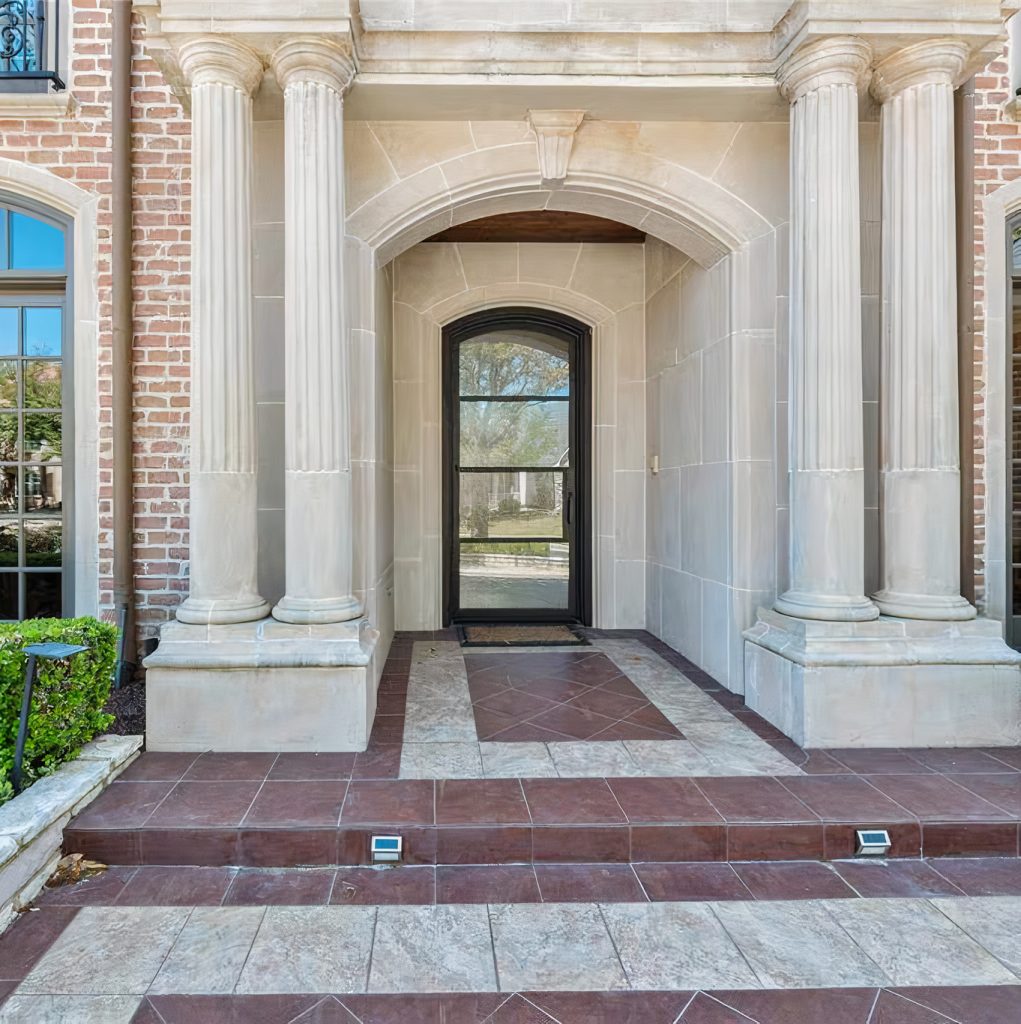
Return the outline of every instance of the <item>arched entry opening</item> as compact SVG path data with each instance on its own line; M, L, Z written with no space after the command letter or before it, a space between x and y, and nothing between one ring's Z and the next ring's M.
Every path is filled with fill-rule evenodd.
M591 471L591 328L572 317L538 308L505 307L473 313L443 327L443 534L445 622L492 621L591 622Z

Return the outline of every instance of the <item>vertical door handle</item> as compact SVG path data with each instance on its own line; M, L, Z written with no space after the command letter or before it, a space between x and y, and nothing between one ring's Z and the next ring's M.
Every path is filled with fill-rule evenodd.
M573 492L569 491L566 497L565 518L566 525L571 525L573 497Z

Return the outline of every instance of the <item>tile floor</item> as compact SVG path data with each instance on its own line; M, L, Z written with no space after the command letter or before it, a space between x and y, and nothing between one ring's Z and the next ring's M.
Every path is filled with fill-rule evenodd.
M461 648L455 641L416 641L411 648L401 713L378 717L375 738L401 738L400 778L463 778L739 775L800 775L801 769L642 640L598 637L584 650L501 649L489 652ZM397 686L404 675L387 664L385 709L397 708Z
M141 1005L149 1020L222 1018L163 1015L160 1000L187 996L250 996L378 994L561 992L668 992L676 996L675 1015L680 1015L694 991L870 989L870 1012L880 988L1019 986L1021 976L1021 896L927 898L591 902L316 905L128 905L42 908L34 936L19 925L15 957L5 957L0 972L11 991L0 1011L1 1023L130 1022ZM310 1020L346 1020L340 1013Z
M682 739L680 731L614 663L598 650L586 649L517 654L512 651L489 653L463 653L477 733L479 741L518 742L637 740Z

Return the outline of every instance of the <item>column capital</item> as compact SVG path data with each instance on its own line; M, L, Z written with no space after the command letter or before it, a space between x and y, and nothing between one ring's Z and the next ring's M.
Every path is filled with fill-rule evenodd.
M850 85L859 90L866 80L871 58L871 50L866 42L854 36L835 36L814 41L799 48L786 59L777 72L777 82L782 94L792 103L807 93L828 85Z
M962 40L951 38L935 38L916 43L895 52L878 63L874 70L871 91L875 98L881 103L911 87L923 84L939 84L955 88L966 65L969 55L969 47Z
M274 50L271 59L271 66L282 90L294 82L314 82L327 86L343 96L353 80L356 68L350 45L340 43L310 35L290 36Z
M254 49L229 36L210 34L187 39L178 49L178 58L181 68L191 85L218 84L233 86L251 96L259 85L264 71L263 61Z

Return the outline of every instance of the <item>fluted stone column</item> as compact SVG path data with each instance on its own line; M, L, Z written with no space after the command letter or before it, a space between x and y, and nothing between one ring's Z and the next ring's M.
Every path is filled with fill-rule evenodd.
M937 39L915 44L884 59L875 70L872 91L883 105L881 115L883 164L881 392L880 401L882 543L882 589L874 598L884 614L919 619L969 619L976 611L960 594L960 522L953 89L968 57L968 45L954 39Z
M864 620L877 617L879 611L864 595L864 503L858 132L858 92L869 66L869 48L854 37L838 37L811 43L796 51L779 71L779 85L791 104L790 187L790 376L789 399L790 517L790 589L775 602L777 610L796 617L833 620Z
M272 611L275 618L294 623L329 623L354 619L362 613L361 603L352 595L352 507L350 454L348 345L343 296L344 192L343 97L355 70L347 50L331 41L308 36L288 39L275 52L271 63L285 96L285 336L286 594Z
M260 619L269 613L269 605L258 595L255 406L252 331L251 236L252 94L261 79L264 65L254 52L230 38L207 36L188 41L179 51L180 64L191 85L192 119L192 288L190 532L190 595L177 609L177 618L186 623L234 623Z

